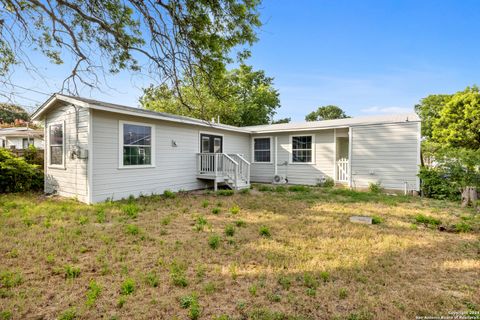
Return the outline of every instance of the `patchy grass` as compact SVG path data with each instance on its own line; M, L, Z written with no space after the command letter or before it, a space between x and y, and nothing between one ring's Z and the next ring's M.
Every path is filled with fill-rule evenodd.
M333 188L259 185L247 194L187 193L183 192L109 202L89 206L70 200L33 194L0 195L0 318L91 319L101 317L108 319L150 318L169 319L346 319L411 318L443 314L453 311L475 311L480 309L480 259L480 215L451 202ZM371 216L377 224L363 225L348 222L351 215Z

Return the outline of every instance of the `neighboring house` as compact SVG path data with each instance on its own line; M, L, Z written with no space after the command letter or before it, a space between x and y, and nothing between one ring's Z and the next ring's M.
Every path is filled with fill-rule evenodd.
M44 130L42 129L38 130L25 127L13 127L9 128L0 128L0 147L4 148L13 149L26 149L29 145L33 145L39 149L44 149L44 138L43 140Z
M233 189L249 188L250 182L269 182L316 185L329 178L354 188L365 188L371 183L380 183L384 188L404 191L419 190L419 180L417 176L420 162L420 120L415 114L405 115L364 117L293 124L281 124L246 127L237 127L180 116L134 108L88 99L57 94L48 99L32 116L33 120L44 120L46 141L45 158L45 192L75 197L84 202L93 203L111 199L115 200L130 196L158 194L168 190L194 190L224 184Z

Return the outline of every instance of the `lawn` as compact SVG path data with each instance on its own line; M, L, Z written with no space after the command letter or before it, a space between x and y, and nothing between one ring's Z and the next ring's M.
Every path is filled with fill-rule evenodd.
M258 185L249 192L231 194L227 191L167 194L87 206L77 202L56 197L46 198L39 194L0 195L0 319L95 319L399 319L413 319L417 316L447 315L451 312L480 311L480 217L470 209L462 209L455 203L410 197L355 192L350 190ZM358 214L372 216L376 224L364 225L349 222L349 216Z

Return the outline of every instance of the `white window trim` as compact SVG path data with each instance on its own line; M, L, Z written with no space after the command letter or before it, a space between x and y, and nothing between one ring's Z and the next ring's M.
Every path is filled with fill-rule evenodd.
M315 134L297 134L293 135L290 135L289 138L290 148L289 153L289 164L296 165L308 165L315 164ZM293 137L303 137L305 136L310 136L312 139L312 153L311 162L293 162ZM307 149L299 149L302 150L309 150Z
M272 153L273 149L272 144L272 140L273 142L272 136L254 136L256 137L252 137L251 144L252 145L251 150L252 155L251 158L251 163L260 164L271 164L273 163L272 158L273 154ZM264 138L269 138L270 142L270 161L266 162L267 161L255 161L255 139L263 139L261 138L266 139Z
M155 125L150 123L146 123L127 121L119 120L119 130L118 153L118 169L128 169L151 168L155 168L155 158L156 160L155 153L156 149L155 140ZM124 148L123 140L124 124L129 124L141 126L147 126L151 128L151 164L139 165L123 165L123 146Z
M52 122L48 124L47 129L47 166L48 168L57 169L66 169L66 163L65 165L66 159L66 142L65 144L66 138L66 130L65 121L55 121L57 122ZM51 164L51 157L50 130L51 126L56 125L60 125L58 124L62 125L62 139L63 137L62 146L62 163L61 165L55 164Z

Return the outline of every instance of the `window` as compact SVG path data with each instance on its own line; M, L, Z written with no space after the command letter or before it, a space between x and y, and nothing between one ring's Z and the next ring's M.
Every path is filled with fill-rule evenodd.
M64 130L63 124L54 124L49 126L49 140L50 148L49 146L50 155L49 160L50 165L54 165L61 166L63 165L64 157L64 138L63 134Z
M30 145L34 145L34 140L33 138L27 139L29 138L23 138L22 144L22 148L25 149L27 149Z
M121 166L152 166L153 162L152 151L152 140L154 128L150 125L144 125L120 122L121 142L122 155L121 158Z
M306 136L291 136L292 154L292 163L313 163L313 136L310 135Z
M254 138L254 157L253 162L271 162L271 138L269 137L263 137L261 138Z

